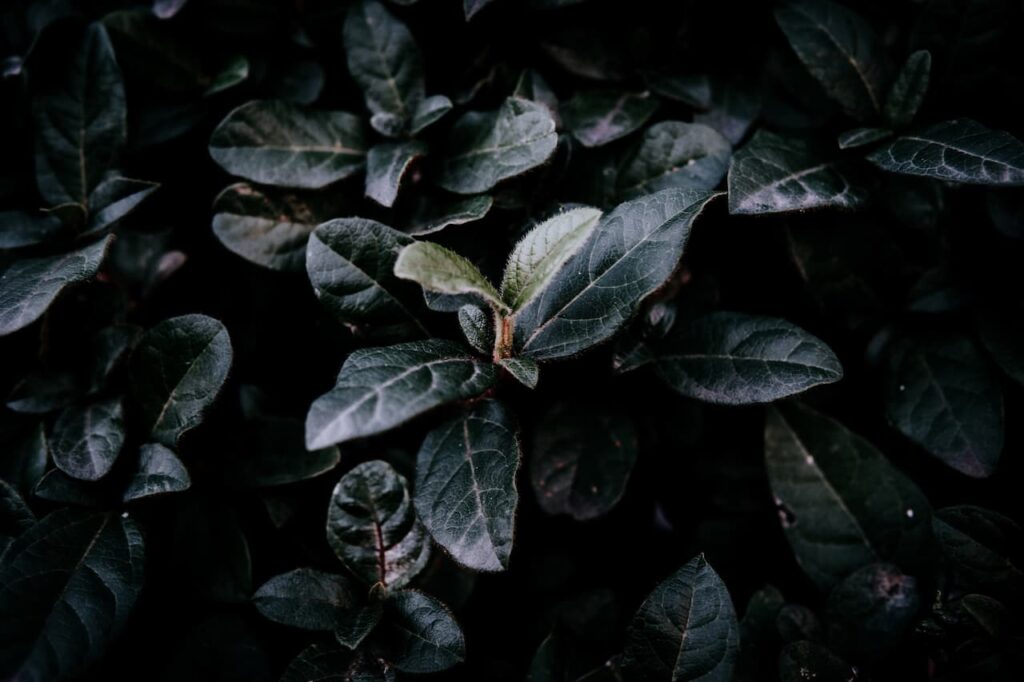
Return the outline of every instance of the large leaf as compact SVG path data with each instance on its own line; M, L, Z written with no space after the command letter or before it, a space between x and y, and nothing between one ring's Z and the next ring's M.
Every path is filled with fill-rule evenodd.
M122 499L125 503L145 498L186 490L191 486L191 479L184 465L173 451L158 443L149 443L142 446L139 451L136 470L122 494Z
M59 510L38 521L11 544L0 567L0 674L4 679L31 680L56 680L78 675L90 664L100 657L128 619L142 586L143 560L143 538L134 521L114 513L85 513L72 510Z
M306 422L306 444L309 449L315 449L389 430L433 408L452 402L476 397L492 386L496 377L494 366L471 356L459 345L438 339L379 348L360 349L351 354L341 368L334 388L316 400L310 408Z
M330 502L327 521L327 539L338 558L359 578L370 585L378 584L389 589L398 589L409 583L424 568L430 553L429 537L416 516L405 479L386 462L374 460L359 465L346 474L335 487Z
M90 481L98 480L108 473L121 451L125 436L123 411L120 399L115 398L101 401L78 407L69 408L63 411L55 423L51 438L51 447L54 463L63 471L74 478Z
M625 136L637 130L650 118L658 107L658 100L646 92L637 94L602 90L580 92L562 106L561 115L566 127L580 143L587 147L595 147L603 145Z
M953 577L958 588L964 592L979 592L1016 604L1024 597L1024 530L1013 520L995 511L972 505L960 505L937 510L934 516L934 530L943 558Z
M441 424L427 435L417 457L414 503L420 519L435 540L459 563L476 570L499 571L507 568L512 548L518 499L515 482L520 460L519 445L511 415L500 402L486 400L475 404L461 414Z
M713 195L695 190L670 189L622 204L603 217L584 243L568 260L544 291L516 312L514 319L514 344L518 353L539 360L570 356L608 339L634 315L641 302L667 280L678 265L693 221Z
M890 465L883 455L868 442L833 420L798 404L781 403L768 409L765 430L765 458L769 480L785 535L802 569L821 590L828 590L855 569L882 560L892 561L906 570L919 568L926 562L931 538L930 507L926 498L910 479Z
M425 143L418 141L409 141L378 144L371 149L368 155L365 188L365 195L384 207L391 207L396 200L403 176L416 158L425 154L427 150Z
M726 586L701 554L655 588L640 607L627 630L623 666L630 678L652 682L684 682L694 680L705 682L730 682L738 655L739 631L736 614Z
M211 135L209 150L212 157L227 172L259 183L287 187L317 189L353 174L363 167L366 154L363 125L355 115L339 111L332 112L304 109L280 100L247 102L229 113Z
M42 197L52 205L71 203L87 206L89 195L115 161L126 136L125 97L121 74L108 35L102 24L94 22L65 47L68 61L58 78L42 78L42 89L34 102L34 115L36 139L35 163L37 184Z
M830 348L821 341L797 326L780 319L729 312L716 312L679 327L660 345L655 370L664 382L682 395L713 403L742 404L769 402L799 393L815 386L838 381L843 375L842 367Z
M465 659L465 641L461 628L444 605L429 595L413 590L403 590L388 596L385 602L384 620L378 630L382 657L400 671L410 673L428 673L444 671Z
M107 238L70 253L17 260L0 275L0 336L12 333L25 327L37 320L49 307L61 292L70 285L86 281L94 277L99 269L111 240Z
M1003 397L998 378L974 342L965 336L933 336L897 344L891 351L885 389L885 409L889 421L905 435L952 468L972 477L987 477L996 469L1003 446Z
M733 155L728 175L729 211L733 214L773 213L826 207L857 208L867 201L867 192L858 184L849 167L833 158L816 145L802 138L785 137L760 129L747 144Z
M992 185L1024 185L1024 144L1008 133L990 129L970 119L958 119L932 125L916 133L900 136L887 145L867 156L868 160L884 170L895 173L920 176L967 184Z
M275 576L258 588L252 598L253 603L263 616L280 624L308 630L333 630L341 612L354 608L354 596L349 581L341 576L322 572L311 568L301 568Z
M464 257L439 245L429 242L415 242L404 247L400 253L394 267L396 277L417 282L427 291L450 296L470 295L478 297L500 311L508 309L499 293L474 264Z
M193 314L169 319L157 324L145 333L135 350L131 362L132 383L137 410L146 433L155 441L173 449L182 434L200 423L205 412L214 401L225 381L232 364L233 350L227 330L220 322L204 315Z
M494 112L467 112L454 124L445 148L447 154L440 163L438 183L442 188L461 194L472 194L484 192L492 188L499 182L530 170L544 163L554 152L557 142L556 126L549 110L542 105L526 100L510 97Z
M626 199L673 187L710 190L716 187L727 172L731 153L731 145L722 135L706 125L671 121L664 121L648 127L637 146L618 173L616 183L616 193L621 198Z

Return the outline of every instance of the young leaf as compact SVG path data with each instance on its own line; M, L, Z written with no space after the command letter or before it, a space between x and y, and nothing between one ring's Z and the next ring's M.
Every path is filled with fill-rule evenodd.
M153 440L173 449L182 434L200 423L205 412L214 401L225 381L232 364L233 350L227 330L220 322L204 315L193 314L169 319L159 323L146 332L136 348L131 361L132 386L141 424Z
M363 124L355 115L340 111L333 112L304 109L281 100L250 101L231 111L212 133L209 148L211 157L227 172L258 183L285 187L317 189L354 174L363 167L366 153Z
M1024 185L1024 144L1008 133L989 129L970 119L958 119L932 125L916 133L901 136L882 148L868 155L867 159L884 170L894 173L927 177L956 183L986 185Z
M580 143L587 147L597 147L621 138L639 129L653 114L658 106L658 100L646 92L637 94L635 93L601 90L580 92L561 107L561 116L566 127Z
M785 137L760 129L747 144L733 155L728 175L729 212L733 214L772 213L830 207L852 209L860 206L867 201L867 192L859 185L848 167L825 154L814 144L802 138Z
M973 341L966 337L940 336L899 343L891 351L885 391L885 407L888 420L905 435L949 466L966 475L978 478L990 476L997 466L1002 449L1004 424L1002 391L998 379Z
M403 176L415 159L425 154L427 150L426 143L415 141L385 143L379 144L370 149L367 158L367 166L365 186L365 196L386 207L391 207L396 199Z
M828 639L833 649L848 656L853 660L874 660L882 658L900 645L902 637L912 624L917 614L920 600L916 578L902 574L897 567L890 564L872 564L854 572L843 580L828 596L825 607L825 617L828 623Z
M120 399L111 399L64 410L54 425L51 441L53 459L58 468L74 478L89 481L98 480L107 474L120 453L125 437L123 411Z
M384 604L384 619L378 629L379 643L382 657L399 671L409 673L428 673L444 671L465 659L465 641L461 628L444 605L432 597L414 590L403 590L389 595Z
M328 543L338 557L355 575L368 584L378 584L389 589L398 589L409 583L425 566L430 554L429 537L416 516L405 479L386 462L374 460L359 465L346 474L334 488L328 512L327 527Z
M765 457L768 476L785 535L802 569L821 590L828 590L855 569L882 560L892 561L906 570L918 569L926 562L931 539L930 508L927 500L914 483L890 465L883 455L868 442L833 420L798 404L781 403L768 408L765 429Z
M0 674L4 679L53 680L75 677L100 656L128 619L142 586L143 560L143 538L134 520L112 513L89 513L66 509L54 512L34 524L10 545L0 569Z
M622 666L629 677L654 682L684 682L699 680L706 682L729 682L732 678L738 652L739 636L737 618L726 586L705 559L700 554L655 588L639 608L627 631Z
M292 627L316 631L321 630L332 631L342 612L354 608L354 598L350 582L341 576L322 572L311 568L300 568L274 577L258 588L252 598L253 605L264 617L275 622Z
M664 121L651 126L645 131L642 139L618 173L616 181L617 197L627 199L673 187L710 190L717 186L728 170L731 148L730 143L715 130L705 125L671 121Z
M372 602L362 607L353 609L337 614L334 626L334 634L337 641L348 649L356 650L366 638L376 627L380 621L383 613L383 608L380 602Z
M1024 387L1024 318L1021 307L1016 307L1011 314L993 309L986 310L978 317L978 330L981 341L989 355L1011 379Z
M122 494L122 501L126 503L149 497L187 490L191 485L191 480L187 470L172 450L158 443L149 443L142 446L139 451L137 469Z
M486 355L491 353L494 345L495 335L493 315L478 306L470 304L458 308L458 317L460 326L467 341L475 350Z
M894 128L902 128L910 125L924 100L929 85L931 66L931 53L927 50L918 50L910 55L895 80L887 96L884 109L884 117L888 125Z
M799 393L818 385L836 382L843 377L842 367L830 348L821 341L793 324L779 319L728 312L717 312L702 317L689 324L682 325L661 344L656 363L657 375L670 387L685 396L709 402L732 405L769 402Z
M460 295L469 294L477 296L497 310L506 311L507 307L498 292L482 273L467 259L439 245L429 242L413 242L402 249L394 265L394 273L398 278L417 282L425 290L447 295Z
M677 266L693 222L713 195L693 190L671 189L623 203L604 216L582 245L566 262L547 286L544 295L532 299L515 313L514 341L516 354L542 360L570 356L608 339L631 318L642 301L665 282Z
M112 238L108 237L81 249L60 255L21 259L14 262L0 276L0 336L10 334L35 322L49 307L61 292L68 286L89 280L97 274Z
M500 358L498 364L520 383L530 389L536 388L539 378L539 365L533 360L529 358L514 357Z
M840 149L851 149L866 146L888 138L892 136L892 131L884 128L856 128L841 133L838 138L838 145Z
M474 194L488 191L501 181L531 170L547 161L554 152L558 138L554 120L546 107L527 100L509 97L496 112L467 112L454 124L445 147L447 153L440 163L438 183L441 188L460 194Z
M460 415L443 423L428 434L417 456L414 503L420 519L435 540L459 563L476 570L499 571L507 569L512 548L518 497L515 482L520 460L520 450L512 418L500 402L486 400L475 404Z
M933 520L935 534L943 558L955 579L957 587L966 592L978 592L994 596L1011 603L1018 603L1024 596L1024 532L1016 522L1000 513L973 505L960 505L936 510Z

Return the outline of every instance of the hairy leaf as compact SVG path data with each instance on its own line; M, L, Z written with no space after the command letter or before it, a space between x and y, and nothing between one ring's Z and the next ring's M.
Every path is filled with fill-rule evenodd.
M414 160L427 152L426 144L416 141L378 144L370 149L367 158L367 171L365 187L365 195L385 207L391 207L397 198L402 178Z
M426 290L441 294L458 296L468 294L478 297L496 309L503 310L508 309L498 292L482 273L467 259L439 245L429 242L413 242L402 249L395 263L394 272L398 278L417 282Z
M495 334L493 316L489 312L478 306L470 304L458 308L458 317L460 326L467 341L474 349L485 355L491 353L495 339Z
M69 408L63 411L54 425L51 440L51 449L54 461L58 468L74 478L90 481L98 480L108 473L121 451L125 436L123 411L120 399L109 399L78 407Z
M537 362L529 358L509 357L511 358L501 358L498 363L505 370L520 383L530 389L536 388L539 378L539 366Z
M674 121L664 121L651 126L645 131L642 139L618 173L616 182L617 196L626 199L673 187L710 190L717 186L728 170L731 146L725 138L708 126Z
M639 129L653 114L658 106L658 101L648 93L635 93L602 90L580 92L562 106L561 115L566 127L580 143L587 147L597 147L623 137Z
M289 626L309 630L333 630L341 612L354 607L354 598L350 582L343 577L308 568L300 568L274 577L258 588L252 598L253 604L262 615L272 621Z
M465 641L461 628L447 609L441 602L421 592L410 590L403 590L389 595L384 605L384 620L378 630L382 657L399 671L410 673L427 673L444 671L465 659Z

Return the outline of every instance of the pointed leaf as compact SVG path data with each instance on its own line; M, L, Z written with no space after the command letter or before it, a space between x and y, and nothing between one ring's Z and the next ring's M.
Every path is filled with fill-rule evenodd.
M449 98L443 95L434 95L424 99L416 106L410 126L410 135L416 135L442 118L453 108L453 104Z
M335 637L339 643L349 649L355 650L376 627L380 621L383 613L383 608L380 602L372 602L362 607L348 610L337 615L334 630Z
M254 606L267 619L287 626L309 630L334 630L339 614L354 607L354 596L349 581L341 576L322 572L311 568L301 568L275 576L258 588L252 598Z
M893 83L885 103L884 112L886 123L895 128L904 128L912 122L924 100L929 86L931 66L931 53L927 50L918 50L910 55Z
M499 360L498 364L520 383L530 389L535 388L539 380L539 366L536 361L529 358L510 357Z
M384 619L378 630L382 657L399 671L410 673L427 673L444 671L465 659L465 641L461 628L447 609L441 602L423 593L412 590L404 590L390 595L384 604Z
M725 138L709 126L666 120L649 127L631 155L619 171L616 182L617 197L627 199L673 187L713 190L727 173L732 147Z
M125 436L125 430L122 405L120 399L111 399L64 410L54 425L51 441L53 459L58 468L74 478L90 481L98 480L108 473L121 451Z
M191 480L186 468L173 451L158 443L149 443L140 447L137 469L122 494L122 500L127 503L135 500L187 490L191 485Z
M112 177L101 182L89 196L89 224L84 234L95 234L112 228L133 211L159 188L159 183L144 181L121 177Z
M787 645L779 654L778 673L780 682L805 682L809 679L825 682L846 682L857 679L857 674L851 666L823 646L809 641L798 641Z
M566 127L580 143L587 147L597 147L621 138L639 129L653 114L658 106L658 100L646 92L637 94L633 93L600 90L580 92L561 107L561 116Z
M479 352L486 355L491 353L494 345L494 326L493 315L476 305L464 305L458 309L458 317L460 325L468 343Z
M381 143L370 149L367 158L367 166L365 188L365 195L385 207L391 207L396 200L403 176L415 159L425 154L427 150L426 144L419 141Z
M500 294L481 272L467 259L439 245L429 242L415 242L404 247L399 254L394 267L394 273L398 278L418 282L425 290L447 295L457 295L470 294L477 296L498 310L507 310L506 305L502 302Z

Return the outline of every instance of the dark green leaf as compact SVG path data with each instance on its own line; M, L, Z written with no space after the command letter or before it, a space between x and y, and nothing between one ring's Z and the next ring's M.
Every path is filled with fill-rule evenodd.
M508 310L499 293L494 287L472 262L460 255L439 245L429 242L413 242L402 249L394 265L394 273L398 278L417 282L424 290L449 296L469 295L477 297L497 310L504 311Z
M926 50L919 50L910 55L895 80L887 96L884 109L884 116L887 124L895 128L902 128L910 125L923 102L928 90L931 68L931 53Z
M852 129L841 133L838 138L838 145L840 149L851 149L866 146L888 138L892 136L892 131L884 128L875 128L869 127Z
M244 55L238 54L227 59L213 77L203 94L209 96L222 92L241 84L249 78L250 70L250 62Z
M706 125L717 131L733 145L737 145L745 138L750 127L758 116L761 109L761 96L759 92L745 85L713 78L710 83L710 98L707 105L708 110L695 112L693 118L694 123Z
M125 437L123 411L120 399L110 399L64 410L55 423L51 438L51 446L54 463L63 471L74 478L90 481L98 480L107 474L120 453Z
M410 127L410 134L415 135L439 120L447 114L453 107L451 100L447 97L443 95L436 95L424 98L417 106L414 112Z
M819 644L807 641L799 641L787 645L779 654L778 671L780 682L806 682L811 679L817 682L852 682L857 679L857 674L851 666Z
M106 493L101 484L84 481L69 476L59 469L54 468L45 474L34 488L33 494L37 498L65 505L79 506L95 509L109 508L113 500Z
M469 21L480 11L495 0L463 0L463 6L466 20Z
M965 591L975 591L995 596L1010 603L1017 603L1024 595L1024 531L1011 519L995 511L971 505L960 505L937 510L934 519L934 531L944 558L956 580L958 586Z
M825 617L828 623L828 638L832 648L845 654L854 660L875 660L883 657L900 646L902 637L916 617L920 599L915 578L902 574L897 567L890 564L873 564L857 570L845 579L829 594L825 607Z
M349 582L341 576L326 573L309 568L301 568L274 577L258 588L252 598L253 604L265 618L284 625L309 630L334 630L340 613L354 607L354 597Z
M54 368L41 368L28 372L13 388L7 399L6 408L16 412L28 414L45 414L69 406L84 393L79 376L73 371Z
M122 501L127 502L159 495L187 490L192 483L186 468L173 451L158 443L150 443L142 446L139 451L137 468L122 495Z
M561 107L561 116L566 127L580 143L587 147L597 147L621 138L639 129L653 114L658 106L658 100L647 93L633 93L602 90L580 92Z
M15 249L41 244L59 238L65 231L65 227L55 214L42 211L1 211L0 216L0 250Z
M157 190L159 183L114 176L101 182L89 196L89 224L85 234L97 233L113 228L125 217L137 208L140 204Z
M335 642L313 644L302 651L290 663L279 682L395 682L394 672L367 655L352 652Z
M503 358L497 363L521 384L531 389L535 388L539 380L539 366L536 361L529 358Z
M93 337L92 346L92 364L89 374L89 394L93 394L101 390L105 387L111 376L126 359L142 334L142 329L134 325L122 324L116 324L103 328Z
M9 427L6 422L0 421L0 439L6 444L0 453L0 478L18 489L23 496L27 496L33 489L45 471L49 452L49 446L42 420L31 420L26 426L17 422Z
M1024 386L1024 313L1019 306L1010 311L990 309L985 311L979 316L978 324L981 341L990 356L1011 379Z
M458 624L444 605L432 597L414 590L404 590L389 595L384 605L384 619L378 630L382 657L399 671L410 673L427 673L444 671L465 659L465 643L463 634Z
M459 225L479 220L489 213L494 201L488 194L464 198L460 198L453 201L440 198L429 202L417 216L411 230L411 234L424 235L438 232L451 225Z
M191 585L192 593L200 597L233 604L247 604L252 594L252 564L248 541L235 508L222 499L187 496L184 505L177 506L174 517L175 523L172 551L173 561L172 569L177 579Z
M349 649L356 650L369 634L374 630L381 619L383 612L383 608L380 602L373 602L362 607L346 611L337 615L334 630L335 637L339 643Z
M246 421L243 428L242 441L245 447L237 456L232 458L230 466L225 473L228 484L245 488L260 488L290 484L319 476L334 468L340 461L341 455L337 446L309 451L304 446L304 424L298 419L280 417L260 416Z
M365 189L365 195L385 207L391 207L397 197L403 176L416 158L424 155L428 149L424 143L416 141L383 143L372 147L367 157L367 165Z
M677 121L664 121L651 126L645 131L643 137L617 175L617 196L626 199L673 187L711 190L717 186L728 170L731 147L728 141L713 129L702 124L690 124Z
M495 338L493 315L479 306L469 304L458 308L459 323L468 343L476 350L483 354L490 354L493 348Z
M0 558L12 541L36 522L36 517L28 507L15 488L0 478Z

